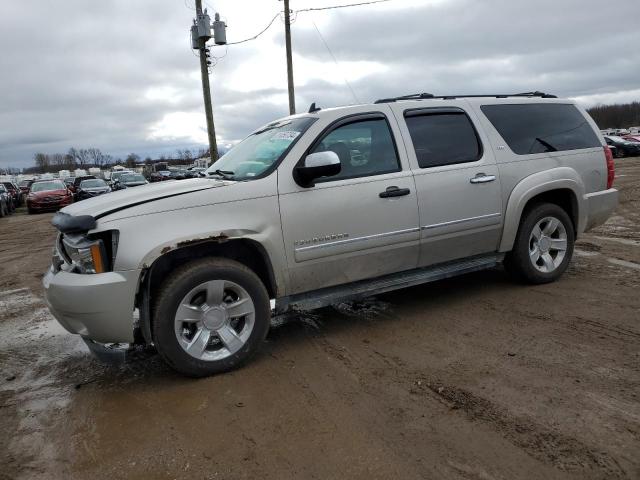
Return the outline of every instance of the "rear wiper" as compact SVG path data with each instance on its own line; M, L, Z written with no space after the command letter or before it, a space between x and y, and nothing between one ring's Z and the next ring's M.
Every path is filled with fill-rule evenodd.
M215 174L223 178L224 179L232 179L234 172L232 171L227 171L218 169L212 172L209 172L209 175Z

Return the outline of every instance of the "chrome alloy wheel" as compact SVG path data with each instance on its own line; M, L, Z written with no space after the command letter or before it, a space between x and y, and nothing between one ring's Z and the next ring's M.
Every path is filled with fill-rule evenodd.
M554 217L544 217L535 225L530 236L529 243L529 255L532 265L539 271L545 273L550 273L559 267L565 257L567 246L567 233L565 227L561 221Z
M190 355L200 360L207 361L214 361L223 359L239 351L249 339L255 323L255 306L247 291L239 285L233 282L225 280L213 280L201 284L194 288L181 300L175 315L175 335L181 347Z

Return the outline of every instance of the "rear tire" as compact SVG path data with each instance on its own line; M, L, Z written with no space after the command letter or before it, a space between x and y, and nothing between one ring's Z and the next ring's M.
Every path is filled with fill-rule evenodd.
M558 205L549 203L541 203L524 211L512 251L507 254L504 264L507 271L518 280L526 283L539 284L552 282L558 279L565 271L571 259L574 250L575 234L573 224L567 212Z
M153 339L159 353L170 366L178 372L191 377L203 377L231 370L246 362L258 349L266 337L270 324L270 302L266 288L255 273L239 262L222 258L211 258L194 261L176 270L162 285L155 299L153 315Z

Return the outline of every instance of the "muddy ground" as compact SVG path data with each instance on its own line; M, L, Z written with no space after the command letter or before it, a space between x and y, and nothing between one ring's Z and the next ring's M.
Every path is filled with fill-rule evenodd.
M201 380L184 379L167 369L156 355L143 355L121 367L109 367L94 361L78 338L67 333L52 320L43 304L40 277L49 264L54 233L48 214L0 219L0 479L103 478L277 479L396 478L471 479L640 478L640 158L617 160L618 185L622 199L617 211L607 224L581 237L569 272L557 283L537 287L515 285L498 269L382 295L358 304L341 304L274 326L261 353L249 365L235 372Z

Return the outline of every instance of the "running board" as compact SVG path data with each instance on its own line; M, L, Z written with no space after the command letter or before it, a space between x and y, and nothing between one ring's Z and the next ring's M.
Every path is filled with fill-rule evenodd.
M275 314L279 315L291 311L301 311L319 308L343 301L352 300L435 281L490 268L497 266L503 260L504 254L493 254L489 256L481 256L398 273L372 279L359 281L351 283L285 297L276 300Z

